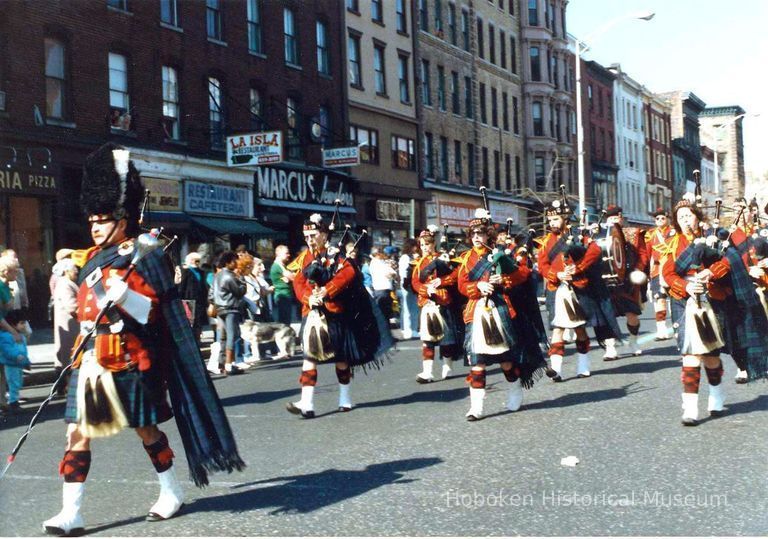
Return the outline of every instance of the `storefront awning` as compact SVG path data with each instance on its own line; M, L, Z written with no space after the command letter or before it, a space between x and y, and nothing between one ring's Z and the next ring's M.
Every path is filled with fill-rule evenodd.
M253 219L234 219L218 217L196 216L189 216L194 223L218 234L236 234L251 235L270 238L282 237L286 233L273 230L265 226Z

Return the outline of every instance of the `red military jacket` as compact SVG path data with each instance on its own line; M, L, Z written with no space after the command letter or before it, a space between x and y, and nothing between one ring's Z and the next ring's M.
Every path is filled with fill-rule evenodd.
M685 288L689 281L685 278L695 275L701 269L690 269L685 277L677 274L675 270L675 262L680 255L690 244L694 240L693 236L688 236L681 234L677 234L667 243L669 256L667 256L661 270L664 279L670 288L670 295L676 299L685 299L689 296ZM708 284L707 292L712 299L722 300L732 293L731 288L717 281L726 276L730 271L730 265L727 259L723 258L707 267L713 273L714 279L710 280Z
M484 247L478 248L474 247L460 255L457 275L459 292L469 299L464 310L463 317L465 324L473 321L475 308L477 304L483 297L477 287L477 283L481 281L488 282L490 277L490 272L486 272L479 281L469 281L469 273L481 257L487 257L490 251ZM513 273L502 274L502 295L512 317L516 317L516 313L507 294L513 287L526 281L530 275L531 269L526 266L520 265Z
M294 261L289 264L288 269L296 272L293 284L294 294L302 305L302 316L306 316L310 312L309 299L316 286L307 280L304 274L304 269L316 259L321 259L324 266L329 267L332 262L325 252L310 253L309 250L304 250ZM327 291L324 303L325 309L329 312L338 314L344 312L344 306L338 299L339 294L345 290L354 280L356 273L354 266L345 259L340 259L335 273L331 280L324 285Z
M455 268L451 273L440 278L440 284L437 288L436 292L432 296L428 296L427 291L427 284L437 276L433 273L424 281L421 280L420 275L423 268L427 266L434 260L440 256L434 252L433 254L422 257L415 262L411 282L414 290L418 296L417 299L418 306L422 307L431 299L440 305L446 306L451 304L453 301L451 290L456 286L458 277L458 268Z
M93 341L96 358L100 365L109 370L116 371L124 370L138 364L139 371L149 370L153 359L150 351L135 334L124 329L116 333L97 333ZM94 322L100 310L96 293L87 284L87 275L83 275L77 296L77 318L80 323ZM160 315L158 295L139 273L134 270L126 281L128 288L150 299L152 303L149 316L149 324L154 323ZM121 278L129 268L115 269L107 265L101 267L102 275L101 282L106 290L106 281L112 277ZM92 259L101 249L95 248L84 253L83 262ZM133 240L126 240L120 245L120 249L133 249ZM100 322L100 326L107 326L110 322L104 317ZM127 314L118 306L122 318L128 318ZM79 344L82 336L78 336L73 351ZM78 366L82 356L74 359Z
M670 225L663 227L655 227L648 230L645 234L646 256L650 264L650 277L655 278L660 274L662 262L662 253L666 242L676 234L675 228Z
M537 259L539 271L546 282L547 289L551 291L556 290L560 283L557 273L563 272L566 266L575 263L570 256L566 257L564 253L558 253L550 262L550 254L561 235L550 232L545 237L542 248L538 252ZM584 288L590 283L585 271L602 258L602 252L599 246L594 242L589 242L584 256L575 264L576 271L570 284L578 288Z
M638 255L633 268L629 268L629 271L636 270L645 272L649 261L648 249L647 249L643 232L639 228L633 227L622 228L625 239L627 249L632 250Z

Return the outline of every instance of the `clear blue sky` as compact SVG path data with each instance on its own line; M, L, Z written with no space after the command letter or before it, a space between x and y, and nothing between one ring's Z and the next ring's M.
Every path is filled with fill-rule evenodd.
M768 0L569 0L567 11L567 31L583 40L607 22L628 13L651 10L657 15L650 21L625 20L598 36L585 56L606 66L618 62L631 77L652 91L688 90L693 92L709 106L739 105L749 114L759 113L760 117L744 119L745 134L744 139L746 168L760 174L768 171L768 30Z

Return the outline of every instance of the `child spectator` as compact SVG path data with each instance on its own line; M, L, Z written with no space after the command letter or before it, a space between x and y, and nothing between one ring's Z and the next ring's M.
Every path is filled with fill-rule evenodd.
M3 367L8 388L8 396L7 413L16 413L20 410L19 394L23 384L23 369L31 366L27 351L26 340L23 336L21 342L17 342L13 334L0 329L0 362ZM24 334L27 323L20 315L19 311L10 311L5 318L6 322L20 333Z

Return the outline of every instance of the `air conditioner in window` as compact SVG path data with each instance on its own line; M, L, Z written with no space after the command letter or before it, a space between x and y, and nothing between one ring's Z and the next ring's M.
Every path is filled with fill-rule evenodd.
M0 91L0 111L6 111L6 94L4 91Z

